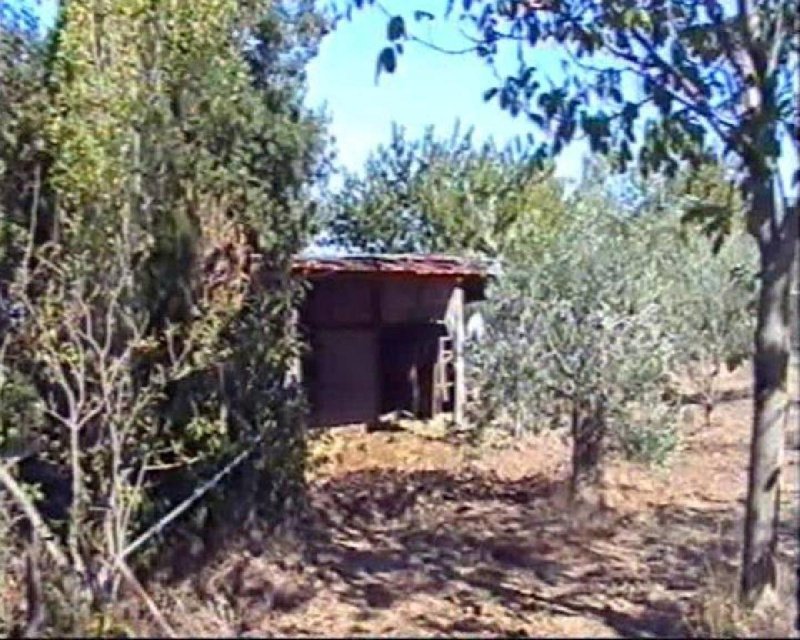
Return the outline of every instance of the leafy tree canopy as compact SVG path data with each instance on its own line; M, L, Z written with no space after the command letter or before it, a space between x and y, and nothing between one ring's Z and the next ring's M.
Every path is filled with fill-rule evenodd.
M418 140L409 139L403 129L395 126L389 144L380 146L370 155L362 175L346 174L343 187L330 202L328 225L331 242L354 249L385 252L438 252L508 257L535 251L560 224L564 213L561 185L518 145L500 148L490 141L480 146L474 145L471 130L462 131L457 124L450 137L438 137L432 127Z

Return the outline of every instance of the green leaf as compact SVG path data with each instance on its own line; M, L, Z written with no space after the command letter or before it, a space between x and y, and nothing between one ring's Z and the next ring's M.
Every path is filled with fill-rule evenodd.
M533 122L539 127L544 129L546 126L546 122L544 117L539 114L535 113L529 114L529 119Z
M500 91L500 100L499 98L500 107L503 111L507 109L511 103L511 98L510 98L508 89L504 89Z
M659 85L655 84L652 88L653 101L658 108L662 115L666 116L670 113L672 105L672 96L669 92Z
M632 8L625 11L623 15L623 23L626 28L643 27L648 29L652 27L652 21L648 12L642 8Z
M397 15L392 17L389 21L387 27L387 36L390 41L394 41L405 37L406 35L405 22L402 16Z
M390 47L385 47L379 55L377 64L376 77L383 71L390 73L394 73L397 64L396 53L394 49Z

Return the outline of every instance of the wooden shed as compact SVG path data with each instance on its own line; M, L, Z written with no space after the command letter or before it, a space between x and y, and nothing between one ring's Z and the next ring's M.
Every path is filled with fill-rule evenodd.
M311 423L317 427L359 423L374 424L387 412L406 411L420 418L428 418L449 411L457 423L461 421L465 394L463 377L464 305L484 298L487 269L479 263L443 256L396 255L352 255L338 258L308 257L296 259L294 274L310 281L310 288L299 316L300 326L309 348L302 364L302 376L311 406Z

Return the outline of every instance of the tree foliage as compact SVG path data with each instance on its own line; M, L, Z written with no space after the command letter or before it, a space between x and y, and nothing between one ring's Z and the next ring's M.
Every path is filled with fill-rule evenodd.
M0 217L0 297L4 292L5 286L23 255L24 239L21 235L29 228L30 210L37 205L37 199L44 199L44 194L34 189L31 177L43 161L42 145L38 143L44 123L46 93L44 85L45 69L43 47L35 38L35 22L0 2Z
M672 255L668 272L676 284L671 290L673 297L672 332L681 337L683 362L688 365L697 386L704 388L708 409L714 405L713 380L722 367L734 368L753 355L752 339L758 275L756 249L745 230L742 199L731 180L731 168L715 163L705 163L696 169L680 171L674 178L657 177L644 180L637 174L629 174L625 179L628 189L622 200L632 215L664 215L675 232L672 241L663 249ZM675 223L675 215L680 216L680 226Z
M431 127L419 140L411 140L401 128L394 127L390 144L380 146L368 159L362 175L349 174L330 204L327 230L332 244L368 251L389 252L421 252L507 256L536 251L558 227L563 216L562 187L548 173L540 170L528 155L517 147L499 148L491 141L479 147L473 143L471 129L463 133L457 124L449 138L439 138Z
M711 240L686 232L685 212L696 201L677 190L680 184L651 185L636 198L624 197L616 187L609 193L609 176L596 168L565 206L572 212L566 225L537 260L510 262L489 293L489 299L482 304L487 328L485 339L470 345L467 369L474 394L471 410L473 422L522 432L569 425L575 453L573 475L576 488L597 483L602 472L603 450L611 447L640 460L663 462L676 443L674 424L678 414L673 390L677 376L689 371L707 401L714 403L713 380L723 364L734 365L750 355L752 332L750 308L754 302L754 256L752 244L739 231L716 256L710 249Z
M796 75L800 46L793 35L798 13L794 3L781 1L738 7L715 0L706 3L680 0L642 4L616 1L555 0L544 2L472 0L457 3L453 0L441 4L442 11L414 11L414 21L445 19L454 14L470 27L471 51L495 68L500 51L506 46L517 47L519 66L515 73L499 73L502 83L488 89L483 96L514 116L525 116L546 135L537 139L537 153L543 158L558 154L571 141L584 135L595 152L607 153L613 150L622 168L636 156L642 169L676 171L683 159L699 165L710 150L742 156L749 147L748 159L774 169L782 148L797 139ZM389 16L388 43L378 62L394 59L403 51L394 45L415 38L404 15ZM533 57L538 45L557 43L555 53L563 62L560 81L545 82ZM746 108L756 86L770 102L769 122L752 122ZM763 124L758 139L748 136L747 127ZM636 149L633 142L641 136L642 144ZM354 5L374 4L368 0Z

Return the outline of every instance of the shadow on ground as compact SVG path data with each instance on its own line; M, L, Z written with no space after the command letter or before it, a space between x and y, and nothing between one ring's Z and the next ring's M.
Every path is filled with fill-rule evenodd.
M486 472L357 470L311 484L308 508L285 530L235 543L223 562L197 573L183 595L173 593L173 603L194 600L197 609L173 610L177 627L199 635L185 620L200 624L200 615L214 614L202 627L220 635L429 635L687 637L694 631L688 623L711 569L735 571L739 553L740 507L737 503L645 506L636 510L585 510L568 507L562 496L563 481L536 475L509 482ZM796 554L793 528L784 527L782 549Z
M735 516L730 510L656 509L645 519L608 510L582 513L565 507L559 497L561 484L538 476L505 483L490 475L457 475L440 471L403 472L370 470L350 473L316 485L309 510L295 526L294 534L302 541L294 591L307 594L295 601L299 613L317 590L329 590L368 630L377 618L395 611L397 632L431 632L445 634L531 635L547 632L536 628L537 616L591 619L611 635L646 637L685 637L693 631L685 624L690 598L702 585L704 571L709 565L736 561ZM274 608L259 622L244 623L239 632L265 628L297 631L296 622ZM263 592L251 587L249 609L263 609Z

